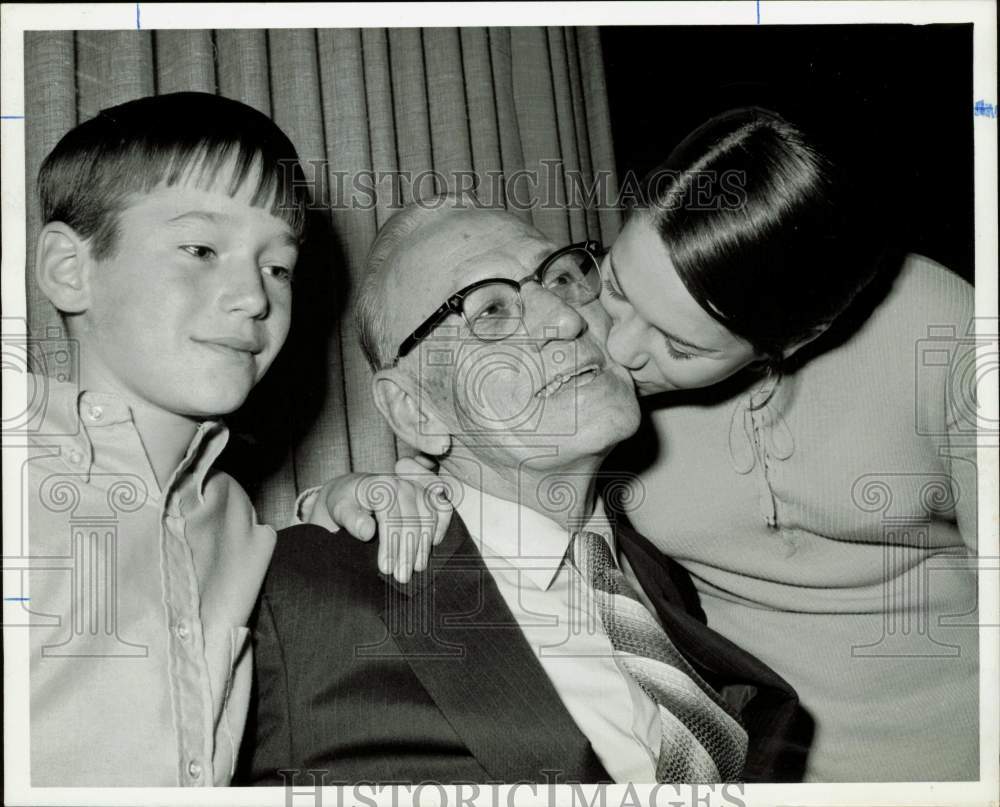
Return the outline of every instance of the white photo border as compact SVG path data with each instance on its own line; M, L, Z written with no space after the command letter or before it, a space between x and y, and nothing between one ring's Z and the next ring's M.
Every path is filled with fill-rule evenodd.
M61 4L1 5L0 176L2 187L2 265L0 269L4 339L13 334L26 315L25 282L24 31L49 30L383 27L417 27L481 25L819 25L861 23L973 23L973 97L969 99L969 115L978 99L997 105L997 3L936 0L845 2L797 2L781 0L737 0L733 2L353 3L171 3ZM582 787L573 792L567 787L483 786L475 804L597 805L619 807L629 804L700 805L951 805L996 804L1000 787L1000 729L998 694L1000 678L1000 628L988 615L999 614L1000 542L998 538L998 458L996 446L979 446L979 612L987 625L980 630L980 781L971 783L877 783L749 785L739 790L690 786L615 785ZM318 799L290 794L283 788L31 788L29 783L28 662L26 631L4 629L4 803L9 804L79 805L84 804L301 805L408 804L413 792L325 788ZM997 333L997 118L979 115L974 119L975 243L975 292L977 321ZM27 449L5 438L2 452L4 557L19 555L22 515L18 481ZM988 422L997 422L998 398L995 345L980 353L979 405ZM24 376L3 370L3 396L24 402L28 396ZM419 804L455 804L453 788L431 787L420 793Z

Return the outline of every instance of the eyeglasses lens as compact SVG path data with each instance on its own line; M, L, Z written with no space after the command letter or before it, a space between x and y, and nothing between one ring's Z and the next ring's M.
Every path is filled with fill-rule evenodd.
M491 340L503 339L515 333L519 328L522 314L520 298L517 290L506 284L498 283L478 288L466 297L463 304L463 313L472 333L480 339Z
M546 267L542 280L543 286L571 304L583 304L596 298L600 290L600 281L598 265L594 257L585 249L574 249L561 256Z

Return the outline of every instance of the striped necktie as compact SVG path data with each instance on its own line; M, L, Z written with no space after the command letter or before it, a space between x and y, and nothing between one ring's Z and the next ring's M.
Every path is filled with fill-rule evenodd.
M618 567L606 540L599 534L584 531L575 534L573 554L575 563L592 590L595 604L619 664L658 706L661 720L661 739L656 771L657 783L707 783L737 781L741 779L747 748L747 734L729 708L683 657L631 587Z

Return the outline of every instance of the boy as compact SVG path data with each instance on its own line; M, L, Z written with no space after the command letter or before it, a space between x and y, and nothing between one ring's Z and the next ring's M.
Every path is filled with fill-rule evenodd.
M53 559L52 568L30 573L30 608L44 626L31 629L31 761L33 786L126 785L130 786L219 785L230 782L243 730L249 696L251 655L245 627L274 547L274 530L258 523L248 497L234 480L211 467L227 442L227 429L216 419L237 409L277 356L290 325L291 281L305 222L305 183L292 142L266 116L238 102L198 92L142 98L105 111L69 132L46 159L38 176L43 219L36 255L37 284L62 314L70 338L79 346L79 385L49 381L45 421L33 443L28 475L30 553Z

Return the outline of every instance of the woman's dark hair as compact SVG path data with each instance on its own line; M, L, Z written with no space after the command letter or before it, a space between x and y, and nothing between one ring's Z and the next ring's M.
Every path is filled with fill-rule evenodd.
M644 208L634 214L648 217L661 237L683 283L700 305L730 331L746 340L771 363L779 364L783 350L824 330L875 276L880 261L855 197L849 198L845 178L799 129L775 113L757 108L741 108L716 116L687 136L661 165L648 175L643 185Z
M183 92L142 98L105 110L66 133L42 164L38 180L42 222L63 221L91 242L92 254L99 259L113 255L118 242L118 217L134 194L147 193L159 184L176 185L193 169L196 183L211 183L224 163L235 158L235 168L227 192L234 196L257 166L255 187L251 202L258 206L271 202L270 212L287 222L301 240L304 230L308 198L305 179L293 143L269 117L247 105L211 93Z

